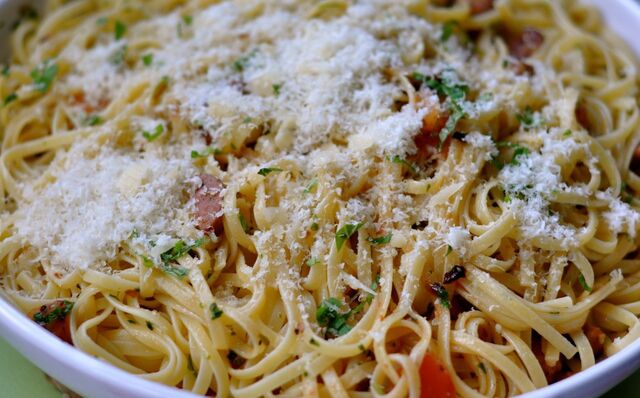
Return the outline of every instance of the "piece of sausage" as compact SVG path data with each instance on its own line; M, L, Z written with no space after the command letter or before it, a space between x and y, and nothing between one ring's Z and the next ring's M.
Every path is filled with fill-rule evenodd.
M468 4L469 3L471 15L475 15L483 13L492 9L493 9L493 0L467 0Z
M73 306L72 302L65 300L58 300L47 305L43 305L40 307L31 311L28 316L37 323L67 343L72 344L72 341L70 327L70 319L69 314Z
M220 179L208 174L203 174L199 176L203 184L195 191L195 206L196 210L195 215L196 227L205 232L219 232L222 225L222 192L224 185Z
M534 54L536 50L540 48L544 40L544 36L537 30L533 28L527 27L520 33L509 37L507 41L508 48L511 55L518 59L522 59L527 58Z

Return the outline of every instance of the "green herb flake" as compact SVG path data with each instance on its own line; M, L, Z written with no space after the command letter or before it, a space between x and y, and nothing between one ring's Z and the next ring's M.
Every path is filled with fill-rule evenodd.
M367 239L370 243L375 244L386 244L390 242L392 237L391 233L388 234L383 236L375 237L368 237Z
M219 149L214 147L207 147L206 149L200 152L193 150L191 152L191 158L195 159L196 158L201 158L206 157L213 153L215 155L221 155L222 153L223 152Z
M526 147L517 143L510 142L506 141L500 141L495 144L499 148L509 148L513 150L512 160L511 158L510 164L515 165L519 165L518 158L530 155L530 150Z
M448 21L443 24L440 40L443 43L449 40L453 34L455 26L457 25L457 21Z
M273 172L279 172L283 171L282 169L278 168L272 168L266 167L268 168L261 168L258 172L259 175L264 176L265 176Z
M189 272L187 268L169 265L167 264L162 264L161 266L160 264L160 269L165 273L180 279L186 276Z
M45 326L51 324L52 322L64 320L71 311L73 307L74 303L66 300L61 302L57 302L49 306L45 305L40 308L40 311L36 312L33 316L33 320L40 325ZM55 308L51 309L52 305L55 305Z
M447 250L445 256L447 256L452 253L453 249L451 245L447 245Z
M351 330L351 326L347 322L349 318L354 312L350 310L343 311L342 308L347 306L340 300L331 296L330 298L323 300L321 304L316 311L316 320L320 326L326 327L326 331L329 335L340 336L347 334Z
M148 256L142 255L141 254L142 263L145 267L150 268L154 267L154 262Z
M99 125L103 123L103 119L98 115L90 115L84 119L83 124L86 126L95 126Z
M450 308L450 304L448 292L440 283L431 283L429 286L431 290L438 298L441 305L446 308Z
M310 344L315 346L319 346L319 344L315 339L311 338L309 342Z
M131 324L137 324L137 323L136 321L132 319L128 319L127 322Z
M146 323L147 328L152 331L154 330L154 326L152 322L147 320Z
M396 155L387 159L393 162L393 163L402 165L402 166L410 171L414 175L418 173L417 169L411 164L407 161L399 156Z
M250 229L248 222L246 220L242 214L243 213L238 213L238 218L242 228L245 233L248 233Z
M314 266L315 264L319 263L319 260L315 257L311 257L306 261L306 265L310 267Z
M143 137L148 141L151 142L155 140L163 133L165 129L163 124L158 124L153 131L154 132L144 131L142 133Z
M347 224L342 227L337 231L335 235L335 239L336 247L338 251L342 248L345 242L359 229L364 225L362 222L355 224Z
M2 71L0 72L3 76L8 77L10 74L10 66L6 65L2 67Z
M211 320L215 320L219 318L223 315L224 312L218 307L217 303L212 303L211 305L210 303L209 309Z
M59 68L57 64L53 63L49 60L45 60L42 64L35 68L31 71L30 76L33 82L35 90L39 91L42 93L46 93L49 89L58 72Z
M3 102L4 106L6 106L12 102L18 99L18 95L15 93L11 93L5 97Z
M239 72L241 72L245 70L249 65L252 57L255 55L256 51L252 51L251 53L236 60L232 63L232 67L234 71Z
M154 57L154 55L152 54L146 54L141 57L143 64L143 65L148 67L152 65Z
M114 30L114 37L116 41L122 39L125 34L127 29L126 25L122 22L118 20L115 21Z
M535 122L534 113L531 107L527 105L522 113L518 113L516 114L516 118L526 127L531 127L533 126Z
M182 19L183 23L188 26L192 25L193 21L193 17L190 15L186 15L182 17Z
M584 275L581 274L578 278L578 280L583 289L588 292L592 292L592 287L588 285L585 279Z
M478 366L483 373L486 374L487 372L486 368L483 362L479 362Z
M313 222L310 227L312 231L318 231L319 227L319 224L317 222Z
M450 79L427 76L414 72L412 76L414 79L420 81L443 97L447 98L447 103L450 113L450 115L445 125L438 134L439 138L439 150L448 137L453 133L455 128L460 120L467 116L462 106L462 101L464 101L469 90L469 86L464 83L451 81Z
M126 59L128 50L128 46L124 45L119 48L109 57L109 61L112 65L117 66L123 65Z
M318 182L317 178L313 178L307 185L304 190L303 192L306 194L308 194L312 192L317 186Z
M275 96L279 96L281 90L282 84L273 84L272 87L273 91Z
M564 138L565 137L568 137L572 135L572 130L568 129L563 133Z

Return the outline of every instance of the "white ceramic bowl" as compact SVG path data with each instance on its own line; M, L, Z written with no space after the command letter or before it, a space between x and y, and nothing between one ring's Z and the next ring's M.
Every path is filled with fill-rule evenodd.
M193 398L193 394L142 379L86 354L63 342L30 320L0 297L0 335L4 338L23 355L44 371L78 393L89 398L156 398L160 397ZM576 375L547 387L521 396L525 398L586 398L599 396L640 368L640 339L619 353ZM611 29L621 36L640 58L640 43L637 39L640 28L640 6L633 0L584 0L598 7ZM40 3L26 0L0 0L0 20L12 21L19 4ZM8 47L6 41L0 42L0 56L6 57ZM0 31L1 37L7 37L10 23L6 23Z

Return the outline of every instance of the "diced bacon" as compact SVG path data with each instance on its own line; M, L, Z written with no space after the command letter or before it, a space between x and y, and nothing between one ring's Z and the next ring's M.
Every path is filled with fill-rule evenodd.
M210 232L219 231L222 225L222 192L224 185L220 179L208 174L203 174L199 176L203 184L195 191L195 200L196 214L195 212L196 227L205 232Z
M68 303L64 300L58 300L50 304L42 306L33 310L28 314L29 318L35 321L40 325L67 343L72 344L72 341L70 329L70 316L64 310ZM48 319L51 314L56 313L60 315L54 317L48 322L41 321L44 319Z
M470 10L471 14L474 15L480 14L490 10L493 9L493 0L467 0L468 4L469 2Z
M97 104L91 104L86 100L84 92L80 91L75 93L69 98L69 103L74 106L79 106L84 112L88 114L92 114L100 111L104 109L110 102L102 97Z
M593 350L595 356L597 356L603 352L604 344L606 337L606 335L599 327L591 325L586 325L584 328L584 332Z
M507 42L510 54L518 59L522 59L527 58L534 54L537 49L538 51L544 40L544 36L537 30L533 28L527 27L519 34L509 37Z
M445 127L449 117L448 111L444 111L435 105L425 114L420 132L414 138L414 142L418 150L417 157L424 159L430 158L438 153L438 148L440 143L439 134L441 130ZM446 147L446 142L443 147Z

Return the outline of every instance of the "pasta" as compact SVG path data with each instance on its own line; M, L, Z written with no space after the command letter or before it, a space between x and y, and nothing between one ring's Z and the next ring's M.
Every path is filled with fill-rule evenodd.
M11 36L12 58L0 77L1 174L0 275L3 296L36 321L77 348L143 378L205 395L243 397L275 396L506 397L534 390L577 373L620 351L640 337L640 280L637 148L640 143L637 60L602 23L596 10L570 0L347 1L173 0L143 1L49 0L41 17L26 11Z

